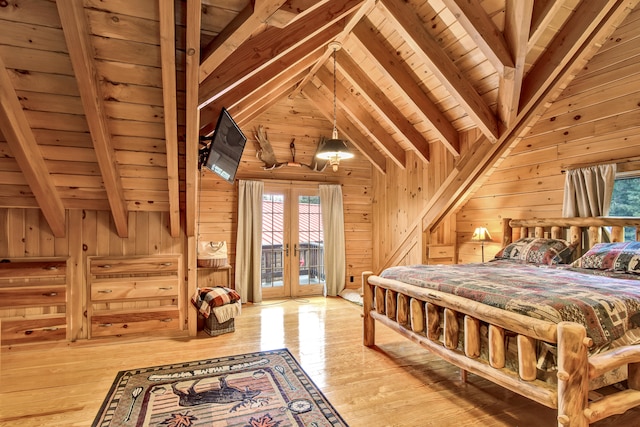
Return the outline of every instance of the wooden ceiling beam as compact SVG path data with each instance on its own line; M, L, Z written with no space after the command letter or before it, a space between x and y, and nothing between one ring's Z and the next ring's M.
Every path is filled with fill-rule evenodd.
M66 43L78 86L84 111L107 195L116 230L120 237L128 237L128 211L115 151L111 141L111 134L108 128L108 118L100 88L100 82L93 58L93 49L90 37L90 31L84 9L83 0L70 0L56 3L61 22Z
M531 23L529 36L527 50L531 50L540 38L554 17L564 6L564 1L552 0L536 0L533 7Z
M437 227L441 220L464 204L470 195L485 182L490 170L508 155L527 134L551 103L558 97L579 71L595 54L602 45L640 0L618 0L612 7L608 7L608 13L603 16L598 14L597 22L593 23L586 37L573 40L579 45L572 48L565 47L566 52L573 52L554 76L552 80L545 80L544 85L536 93L536 97L525 103L510 127L503 134L498 143L491 143L484 139L477 140L465 154L445 182L421 213L423 230L432 230ZM570 21L566 24L574 28L586 16L580 13L576 22ZM586 3L590 6L596 5L592 2L582 2L581 7Z
M337 61L338 67L351 83L360 90L360 95L386 120L388 124L406 140L416 152L419 158L425 162L429 162L429 143L423 135L409 121L395 105L378 87L370 78L348 54L341 49L337 54Z
M508 79L513 75L515 65L509 48L503 35L482 7L479 0L443 0L444 4L453 14L457 20L469 35L491 63L500 75Z
M274 105L292 89L307 74L308 66L302 70L294 74L293 69L290 75L284 74L278 78L273 80L258 90L250 97L236 104L228 110L229 112L240 127L244 126L253 119L261 114L269 108Z
M406 152L378 121L370 113L360 102L341 82L336 81L336 93L337 103L347 116L351 122L359 126L365 135L376 143L378 149L384 153L400 168L404 170L406 167ZM333 93L333 74L323 66L315 75L331 97ZM323 88L318 88L321 92Z
M200 134L207 135L214 131L217 118L222 108L231 106L253 93L257 90L282 74L288 74L290 69L298 64L305 68L311 66L321 56L323 47L323 37L319 36L319 41L312 41L301 46L283 57L278 61L271 64L258 75L244 81L233 91L226 93L219 99L201 109L200 119L201 123ZM334 24L335 31L339 31L341 27L341 23Z
M355 146L362 154L381 173L386 174L386 159L360 130L350 122L349 118L342 109L338 109L336 116L336 126L341 134L345 135L353 146ZM303 93L318 109L327 119L333 122L333 97L325 95L316 87L312 83L303 88Z
M326 44L344 29L345 22L344 18L361 5L364 0L347 0L343 1L333 0L303 18L284 28L269 27L257 37L251 38L234 51L233 59L229 58L217 68L215 74L211 75L200 84L199 104L201 108L207 104L214 101L227 92L234 89L244 81L255 76L267 67L301 46L313 42ZM342 22L340 31L334 32L329 29L335 29L336 22Z
M547 49L536 62L536 64L529 72L523 83L520 98L520 108L536 101L548 85L562 70L586 40L592 35L594 30L608 13L616 6L617 0L603 0L598 2L584 1L579 4L571 16L549 44Z
M186 113L185 136L185 153L186 157L185 164L185 194L186 203L185 222L185 233L188 238L196 237L196 221L199 215L198 194L198 183L199 173L198 169L199 151L199 135L200 113L198 106L198 94L199 84L198 77L200 57L201 0L187 0L186 25L186 98L185 105ZM190 264L194 261L189 253ZM190 329L196 327L189 324Z
M335 41L342 44L352 31L355 26L374 8L375 8L376 0L365 0L361 7L349 17L346 25L344 31L335 38ZM310 80L315 76L318 71L332 55L332 49L327 48L322 56L314 65L310 71L289 96L291 99L298 95Z
M15 91L3 59L0 56L0 127L10 149L24 177L35 197L36 201L55 237L64 237L66 233L66 225L65 208L53 181L18 97ZM14 205L13 201L8 205Z
M368 19L364 19L354 28L353 35L360 48L367 53L369 58L378 64L378 69L392 81L404 98L414 106L414 111L426 122L430 124L440 140L451 154L456 157L460 155L460 146L458 138L458 133L449 121L434 103L429 99L403 65L398 61L398 57L390 52L389 48L385 46L384 42L377 37L377 30Z
M332 0L287 0L283 5L270 16L266 19L266 24L279 28L283 28L291 24L305 16L306 14L313 13L313 11Z
M395 24L396 29L406 42L452 95L457 99L461 106L474 121L482 132L493 142L497 141L500 133L497 119L489 107L454 63L426 30L422 21L413 8L407 3L401 0L380 0L381 9L386 17Z
M534 0L507 0L505 7L505 38L515 62L515 68L511 79L501 75L499 81L498 102L497 111L502 124L507 129L513 121L517 117L522 83L524 75L525 61L528 50L528 41Z
M174 3L170 1L158 0L159 7L160 39L162 65L162 81L166 151L167 165L167 181L169 197L169 229L171 237L179 237L180 231L179 176L178 158L177 101L175 51L175 18Z
M201 83L229 57L232 53L255 33L263 29L267 21L285 2L285 0L259 0L255 2L250 1L246 6L201 52L202 61L200 65L199 74L199 82Z

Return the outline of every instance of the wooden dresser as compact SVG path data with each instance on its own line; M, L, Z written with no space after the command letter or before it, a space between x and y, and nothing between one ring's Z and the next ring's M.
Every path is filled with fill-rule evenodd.
M182 308L183 300L183 279L181 255L177 254L132 256L122 257L104 257L96 256L88 257L87 280L89 298L87 314L89 327L89 338L151 332L157 333L161 331L184 330L185 322Z
M0 263L0 301L1 339L2 345L56 341L63 341L68 339L69 311L67 304L70 286L68 262L67 257L48 258L33 257L29 258L13 258L3 259Z

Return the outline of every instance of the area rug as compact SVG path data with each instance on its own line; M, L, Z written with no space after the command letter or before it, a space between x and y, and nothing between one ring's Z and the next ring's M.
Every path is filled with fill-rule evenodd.
M269 351L123 371L119 372L92 426L147 426L180 427L202 426L265 427L304 426L308 427L347 426L342 418L302 369L287 349Z

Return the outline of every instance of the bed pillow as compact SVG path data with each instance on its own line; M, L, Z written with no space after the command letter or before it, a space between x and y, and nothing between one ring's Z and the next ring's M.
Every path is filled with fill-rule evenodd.
M547 265L566 264L571 262L571 258L576 246L562 239L532 238L523 238L506 246L499 251L494 258L499 259L504 259L515 260L528 263Z
M610 271L628 273L640 274L640 242L618 242L616 243L600 243L596 244L586 253L580 258L572 263L572 267Z

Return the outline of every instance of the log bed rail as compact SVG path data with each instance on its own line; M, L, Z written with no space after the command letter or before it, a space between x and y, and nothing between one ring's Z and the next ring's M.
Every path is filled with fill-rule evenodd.
M582 427L640 405L640 346L626 346L593 355L588 355L588 349L592 344L583 326L572 322L550 323L485 305L454 295L410 285L394 280L382 278L366 271L363 275L363 344L370 347L375 345L375 321L380 322L450 363L461 368L463 379L471 372L546 406L558 410L558 426ZM584 234L588 236L588 243L578 250L588 249L600 239L602 227L610 227L610 241L623 241L625 226L635 227L636 240L640 240L640 218L599 218L575 218L516 220L505 219L503 223L504 245L525 236L564 238L572 242L581 241ZM627 389L607 395L589 402L589 381L611 370L626 365L628 370ZM536 378L536 348L538 342L545 342L557 347L557 385L547 383ZM505 362L506 349L505 336L516 336L517 354L517 369L510 368ZM488 329L487 341L488 353L486 360L480 357L481 325Z

